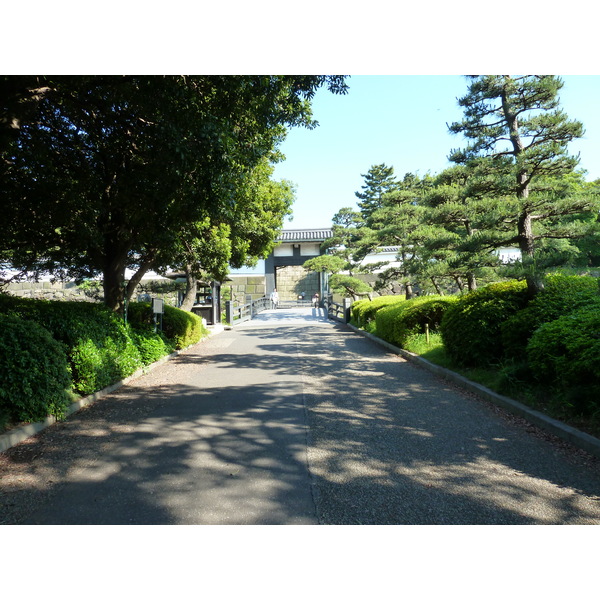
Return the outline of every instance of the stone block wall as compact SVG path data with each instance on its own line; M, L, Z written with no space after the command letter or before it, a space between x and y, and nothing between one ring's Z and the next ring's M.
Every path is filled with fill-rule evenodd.
M94 301L90 298L72 282L58 282L54 283L48 282L29 282L25 282L13 283L2 289L15 296L29 298L53 300L61 300Z
M281 301L294 300L304 291L305 297L309 301L315 293L319 293L319 274L307 271L303 266L287 266L283 267L277 267L276 272L276 286Z
M231 281L227 281L222 284L221 291L222 297L228 291L230 291L235 302L244 303L246 295L251 295L253 300L264 297L266 292L266 284L264 275L252 276L230 276Z
M26 281L7 285L3 290L14 296L26 298L41 299L57 301L82 301L97 302L98 300L89 296L73 282L37 282ZM178 306L178 296L177 292L173 292L162 294L149 294L139 287L138 292L133 295L131 301L149 301L152 296L159 297L163 299L167 304L174 306Z

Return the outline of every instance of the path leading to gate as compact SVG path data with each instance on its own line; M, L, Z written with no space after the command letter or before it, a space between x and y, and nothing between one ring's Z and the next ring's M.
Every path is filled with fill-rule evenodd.
M8 461L0 465L0 506L8 516L1 522L42 523L285 524L600 524L600 474L597 464L562 450L501 415L484 402L464 394L443 381L311 309L267 311L194 347L29 442L7 452ZM36 456L35 460L23 460L23 451Z

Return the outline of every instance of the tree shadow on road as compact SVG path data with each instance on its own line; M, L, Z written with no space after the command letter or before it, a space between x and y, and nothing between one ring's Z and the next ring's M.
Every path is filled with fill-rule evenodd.
M293 326L249 329L227 332L189 351L69 419L5 453L0 469L0 523L148 524L269 524L308 523L357 524L507 524L600 523L600 477L598 470L569 460L550 444L499 418L488 405L457 391L448 384L339 325L311 327Z

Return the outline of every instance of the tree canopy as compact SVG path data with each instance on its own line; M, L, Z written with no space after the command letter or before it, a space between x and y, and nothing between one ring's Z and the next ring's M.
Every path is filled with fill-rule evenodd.
M0 230L0 263L23 271L44 272L78 278L103 276L105 301L114 310L122 309L124 298L132 293L134 285L149 269L159 270L178 262L220 276L228 261L237 266L267 253L290 208L292 189L290 184L270 182L269 164L281 159L278 148L289 126L315 127L309 104L319 86L327 86L333 93L346 93L346 84L342 76L109 76L9 77L0 78L0 201L5 208L4 225ZM136 270L129 287L125 289L125 268Z
M450 156L451 161L467 166L472 173L471 186L480 196L503 202L496 207L497 223L511 222L515 228L513 235L504 238L503 243L517 244L521 251L523 272L532 296L543 287L543 269L551 264L552 255L560 248L564 251L568 245L566 240L584 235L587 230L583 222L567 218L591 209L597 204L594 195L582 193L575 171L579 159L568 154L568 143L583 135L583 125L567 116L559 107L558 93L564 83L557 76L472 76L468 92L458 103L464 108L464 119L449 126L452 133L461 133L470 141L465 149L453 151ZM558 245L549 240L563 240Z
M596 251L600 224L599 184L586 182L583 172L577 170L578 158L568 154L568 143L583 134L583 124L569 118L559 107L558 93L563 84L557 76L471 76L467 94L458 102L464 109L464 119L449 126L452 133L465 135L466 148L452 151L449 157L454 166L433 177L407 173L401 181L395 179L392 168L384 164L373 166L365 177L363 192L357 192L359 212L344 207L334 218L334 235L330 242L359 272L361 258L381 247L395 246L398 265L382 270L382 264L369 265L378 272L377 290L393 282L403 285L409 298L415 288L422 292L433 288L439 294L446 289L476 289L477 282L509 277L526 279L531 296L542 290L545 272L557 266L594 263L598 260ZM498 257L498 250L504 247L519 247L521 259L503 265Z

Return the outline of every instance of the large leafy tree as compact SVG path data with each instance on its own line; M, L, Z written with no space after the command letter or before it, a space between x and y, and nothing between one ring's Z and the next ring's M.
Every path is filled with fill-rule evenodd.
M272 181L273 168L265 159L252 171L244 182L236 189L234 211L229 224L212 225L209 218L202 222L189 224L181 235L170 265L180 267L186 275L186 292L181 308L190 309L195 299L198 279L208 277L221 281L225 279L229 267L254 266L259 258L266 258L274 246L274 232L279 231L283 224L284 217L290 213L294 197L294 188L288 181Z
M574 174L579 158L567 154L568 143L584 134L582 123L570 119L559 107L558 93L563 84L559 77L551 76L499 76L472 76L467 95L458 101L464 109L464 120L451 124L450 129L453 133L462 133L470 143L465 149L453 151L450 157L453 162L466 165L473 175L477 194L494 198L497 203L497 223L512 221L515 227L513 235L504 237L504 242L517 244L521 251L523 271L531 296L543 288L543 276L546 258L554 252L557 245L550 240L563 240L560 254L564 254L566 240L583 235L586 229L581 221L569 221L568 217L588 211L595 203L593 195L574 193L564 178Z
M232 76L162 77L67 76L57 77L3 78L2 90L7 92L0 108L1 200L7 225L0 229L0 259L23 271L47 272L80 278L102 274L106 304L117 311L147 270L164 268L187 240L189 249L206 235L223 240L237 227L229 248L233 261L264 251L277 232L256 229L245 239L242 227L251 227L249 218L240 219L240 206L257 198L257 194L240 195L240 190L247 190L261 161L277 160L277 148L289 126L315 126L309 106L316 89L326 84L335 94L346 91L343 76ZM276 226L289 208L284 201L269 223ZM125 286L126 267L136 270L133 279Z

